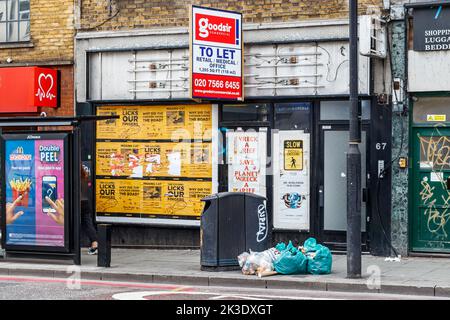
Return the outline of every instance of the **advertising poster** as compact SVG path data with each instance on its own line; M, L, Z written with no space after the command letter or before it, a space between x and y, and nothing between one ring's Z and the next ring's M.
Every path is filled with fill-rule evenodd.
M45 139L45 133L35 135L19 135L5 135L5 150L6 230L6 245L37 247L65 247L65 222L64 199L65 195L64 166L64 139Z
M295 230L309 230L310 173L309 170L309 161L310 135L301 131L280 131L274 135L274 191L274 228L278 229Z
M127 177L133 178L154 177L190 177L195 178L210 177L212 173L210 161L212 156L211 143L205 143L201 142L193 143L187 143L183 142L175 144L166 142L156 143L98 142L96 147L97 167L96 166L97 175L104 176Z
M207 141L212 139L212 112L211 105L200 105L190 106L177 105L173 106L103 106L97 109L97 115L119 115L121 119L114 119L97 122L97 139L118 140L199 140Z
M248 132L240 131L233 132L229 131L226 136L227 142L228 181L228 190L231 192L245 192L257 194L262 196L266 196L266 170L267 136L266 131L258 132L252 131Z
M237 12L228 11L192 6L191 19L191 37L190 42L191 64L191 98L218 99L243 100L243 67L242 62L243 50L242 27L242 14Z
M162 219L199 220L204 205L201 199L213 193L212 176L212 105L172 105L168 106L102 106L97 109L97 115L118 114L120 119L97 122L96 159L96 205L97 219L103 221L120 222L122 218L139 218L146 224L151 218Z
M212 193L212 187L210 181L188 181L144 180L138 181L119 179L97 179L96 184L97 211L107 216L119 216L139 218L145 217L174 218L197 216L202 210L204 205L200 200Z

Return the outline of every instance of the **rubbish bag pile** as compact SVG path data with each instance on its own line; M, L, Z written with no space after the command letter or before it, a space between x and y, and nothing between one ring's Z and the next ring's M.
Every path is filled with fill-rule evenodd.
M262 252L254 252L250 250L251 253L245 252L238 256L238 260L239 264L242 269L242 274L248 275L259 274L265 272L270 272L274 271L274 262L281 253L275 248L271 248Z
M330 250L326 247L317 243L315 238L309 238L304 242L303 246L295 247L290 240L287 245L284 243L279 243L273 248L260 252L245 252L238 256L239 265L242 269L242 273L246 275L251 275L256 274L261 277L262 275L283 274L287 275L298 274L313 274L315 275L331 273L332 263L332 256Z

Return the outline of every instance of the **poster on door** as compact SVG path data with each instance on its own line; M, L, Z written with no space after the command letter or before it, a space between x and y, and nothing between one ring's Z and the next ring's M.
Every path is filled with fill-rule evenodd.
M228 185L229 192L245 192L257 194L266 197L266 173L267 143L267 133L264 131L259 132L251 131L239 131L233 132L229 131L226 136L227 140Z
M273 147L274 161L274 188L273 192L274 196L274 228L288 230L309 230L310 181L310 170L309 166L310 150L310 134L299 131L280 131L274 134L274 143Z

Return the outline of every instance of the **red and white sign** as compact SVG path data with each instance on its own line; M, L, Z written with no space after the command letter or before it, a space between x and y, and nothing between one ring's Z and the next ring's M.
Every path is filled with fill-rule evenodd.
M38 112L37 107L49 107L56 108L58 105L58 75L57 70L53 69L34 67L15 67L13 68L0 68L0 113L17 113Z
M35 91L36 89L35 98L35 105L39 107L57 107L57 71L52 69L36 68L35 79Z
M266 177L267 143L267 132L263 131L258 132L252 131L230 131L226 132L227 150L228 178L228 192L244 192L258 194L262 196L266 196Z
M242 14L235 12L192 6L191 31L191 55L192 59L191 72L191 98L210 99L243 100L243 73L242 58L243 52L242 29Z

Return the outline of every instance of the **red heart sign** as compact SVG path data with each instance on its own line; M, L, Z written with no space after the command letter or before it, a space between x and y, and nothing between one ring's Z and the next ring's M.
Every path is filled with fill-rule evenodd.
M36 94L40 101L42 101L45 99L52 100L57 97L52 92L54 85L54 81L53 76L54 75L41 73L38 78L38 90Z

